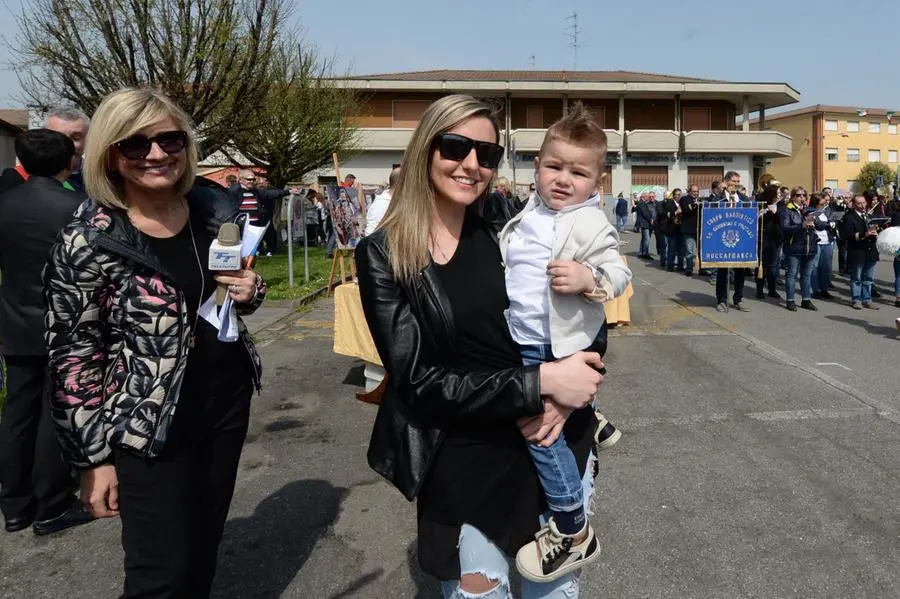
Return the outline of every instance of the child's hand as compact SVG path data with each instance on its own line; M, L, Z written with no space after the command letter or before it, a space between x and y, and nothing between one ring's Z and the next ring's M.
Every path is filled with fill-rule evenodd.
M551 288L558 293L576 295L593 291L595 286L594 274L587 266L571 260L556 260L549 262L547 270L548 274L551 278Z

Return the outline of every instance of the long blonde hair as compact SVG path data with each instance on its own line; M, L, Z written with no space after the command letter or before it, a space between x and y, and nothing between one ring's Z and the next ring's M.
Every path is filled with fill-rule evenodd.
M390 263L396 279L402 281L410 281L430 263L428 241L432 222L435 193L430 174L433 152L433 143L436 135L450 130L470 118L479 117L489 119L494 127L499 142L499 123L492 108L487 104L467 95L450 95L437 100L428 107L413 133L402 162L399 177L385 216L379 227L385 231Z
M127 88L108 95L101 103L94 115L86 138L83 164L84 180L87 193L92 199L106 206L127 209L122 181L112 166L111 149L114 144L171 116L179 128L188 133L185 170L176 185L178 194L183 195L192 187L197 171L198 153L195 135L187 114L170 99L158 91L148 88Z

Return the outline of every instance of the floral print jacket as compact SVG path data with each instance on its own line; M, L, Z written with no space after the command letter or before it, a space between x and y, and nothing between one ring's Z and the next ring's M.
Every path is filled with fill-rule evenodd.
M46 335L49 351L52 413L65 457L75 468L89 468L109 461L113 446L126 449L148 458L157 457L164 444L177 404L190 347L188 309L181 292L166 275L143 238L121 210L110 209L88 200L77 210L74 221L64 228L51 252L44 274L45 296L47 302ZM199 213L214 238L221 223L237 220L237 209L221 188L199 183L187 195L191 212ZM261 363L244 323L238 318L240 338L254 366L256 389L260 389ZM253 302L240 308L244 314L254 311L264 300L264 285Z

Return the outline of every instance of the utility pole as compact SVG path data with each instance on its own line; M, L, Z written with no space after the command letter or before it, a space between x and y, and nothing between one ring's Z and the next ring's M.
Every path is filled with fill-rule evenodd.
M571 39L570 45L573 49L574 58L573 65L573 70L577 70L578 66L578 55L579 43L578 38L579 34L578 23L578 16L576 11L566 19L572 21L572 23L567 29L567 34Z
M535 59L536 59L535 55L531 54L529 60L530 67L533 71L535 68Z

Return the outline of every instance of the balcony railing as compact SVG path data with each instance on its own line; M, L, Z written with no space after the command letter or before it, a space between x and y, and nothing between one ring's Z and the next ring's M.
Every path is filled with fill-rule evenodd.
M395 151L405 151L409 143L413 129L399 128L358 128L359 143L359 147L364 150Z
M638 152L657 153L668 153L680 151L680 134L672 130L636 130L627 132L626 141L627 151L630 153Z
M753 154L767 156L790 156L792 152L792 138L784 133L773 131L692 131L684 134L684 151L695 153L730 153Z
M682 134L672 130L636 130L627 132L625 143L628 153L671 153L676 152L718 154L752 154L766 156L790 156L792 152L792 140L790 136L776 131L693 131ZM409 143L413 129L388 128L359 128L359 144L363 150L388 151L404 151ZM539 151L547 129L518 129L510 132L517 153L535 153ZM606 129L609 152L621 152L623 148L623 136L616 130ZM500 132L501 143L505 145L506 135L504 130ZM683 134L683 147L680 141Z

